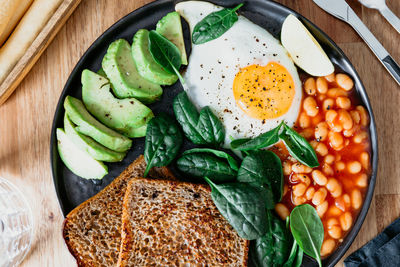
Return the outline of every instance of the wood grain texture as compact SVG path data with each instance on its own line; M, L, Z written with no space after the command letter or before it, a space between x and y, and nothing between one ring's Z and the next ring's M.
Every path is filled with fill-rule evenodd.
M80 2L82 0L64 0L35 39L24 55L13 68L6 78L0 85L0 105L3 104L14 91L34 65L51 42L61 28Z
M65 246L61 236L62 219L53 185L49 160L49 145L51 125L57 101L64 85L75 64L94 40L117 20L150 0L137 0L133 1L119 0L84 0L68 20L16 91L0 108L0 175L10 180L20 187L30 201L35 216L35 236L32 249L22 266L74 266L75 263ZM399 105L400 101L400 89L367 47L349 26L335 19L321 10L310 0L280 0L278 1L299 12L319 26L344 50L359 73L368 92L376 118L379 138L379 170L375 195L365 222L355 241L346 255L363 245L400 215L400 149L400 137L397 126L400 121ZM400 62L400 51L398 47L400 36L383 18L377 11L363 8L355 1L349 1L357 13L398 62ZM388 4L396 14L400 15L400 1L388 0ZM341 260L338 266L343 265Z

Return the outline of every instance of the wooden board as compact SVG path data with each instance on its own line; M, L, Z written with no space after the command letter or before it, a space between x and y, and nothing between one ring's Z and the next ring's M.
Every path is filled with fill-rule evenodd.
M22 266L53 266L64 267L76 266L75 262L64 244L61 233L63 218L59 208L51 176L49 153L49 141L52 121L58 98L71 71L82 55L95 39L117 20L152 0L84 0L78 7L57 35L27 76L18 87L16 92L0 108L0 176L10 180L20 188L28 199L34 212L35 226L35 234L31 250ZM400 102L400 89L366 45L350 27L324 12L310 0L276 0L299 12L319 26L343 49L359 73L369 95L377 123L379 146L379 168L375 195L368 214L359 234L345 257L369 241L400 215L400 134L397 126L400 121L400 114L398 106ZM377 11L364 8L354 0L350 3L361 18L397 61L400 62L400 51L398 47L400 36L384 19ZM394 0L386 1L395 14L400 15L400 1ZM342 261L337 266L343 266Z
M64 0L59 7L40 32L22 58L20 59L6 78L3 83L0 84L0 105L3 104L14 91L34 65L53 39L75 9L79 4L81 0Z

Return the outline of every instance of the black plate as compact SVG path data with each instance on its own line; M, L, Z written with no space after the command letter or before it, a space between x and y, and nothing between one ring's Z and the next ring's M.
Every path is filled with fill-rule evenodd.
M175 3L180 1L160 0L147 5L127 15L112 26L95 41L81 58L73 70L65 86L58 103L54 118L51 136L51 165L55 187L61 208L64 215L68 214L72 209L101 190L123 171L138 155L143 153L144 138L134 139L133 148L122 162L109 164L109 173L99 184L77 177L68 170L61 161L58 155L55 133L56 128L63 127L63 117L64 113L63 104L66 94L81 98L81 84L80 79L82 70L86 68L96 71L100 68L102 59L110 43L115 40L121 38L131 41L136 31L142 28L154 29L157 21L169 12L173 11ZM367 109L371 118L370 129L372 148L372 174L363 207L353 227L337 250L329 257L323 261L323 266L334 266L344 254L351 244L359 231L369 208L375 186L377 169L377 141L375 123L370 104L364 87L356 71L343 52L329 37L307 19L290 9L275 2L263 0L245 1L245 5L240 9L240 13L255 23L266 29L275 37L279 39L281 26L287 15L294 14L299 18L317 39L335 65L336 69L349 74L355 82L355 87L362 103ZM150 106L155 113L164 112L172 114L171 107L171 101L176 94L182 90L181 85L177 83L165 89L161 101ZM212 2L224 6L233 6L244 1L213 0ZM187 24L183 24L188 49L190 50L189 34ZM316 266L316 262L309 258L305 258L303 266Z

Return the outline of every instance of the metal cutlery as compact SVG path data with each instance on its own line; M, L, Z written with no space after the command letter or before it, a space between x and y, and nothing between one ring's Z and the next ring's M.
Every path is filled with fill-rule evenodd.
M363 5L368 8L375 9L377 9L388 22L400 33L400 20L388 7L385 0L359 0L359 2Z
M318 6L330 14L346 22L351 25L354 29L361 37L367 44L384 66L400 86L400 68L399 66L383 46L375 37L351 8L344 0L313 0Z

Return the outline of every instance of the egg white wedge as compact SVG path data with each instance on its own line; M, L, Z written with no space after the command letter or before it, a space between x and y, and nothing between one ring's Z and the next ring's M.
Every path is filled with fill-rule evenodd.
M296 65L312 76L325 76L334 72L334 66L318 42L301 22L293 15L289 15L285 20L282 26L281 33L281 42L288 52Z

